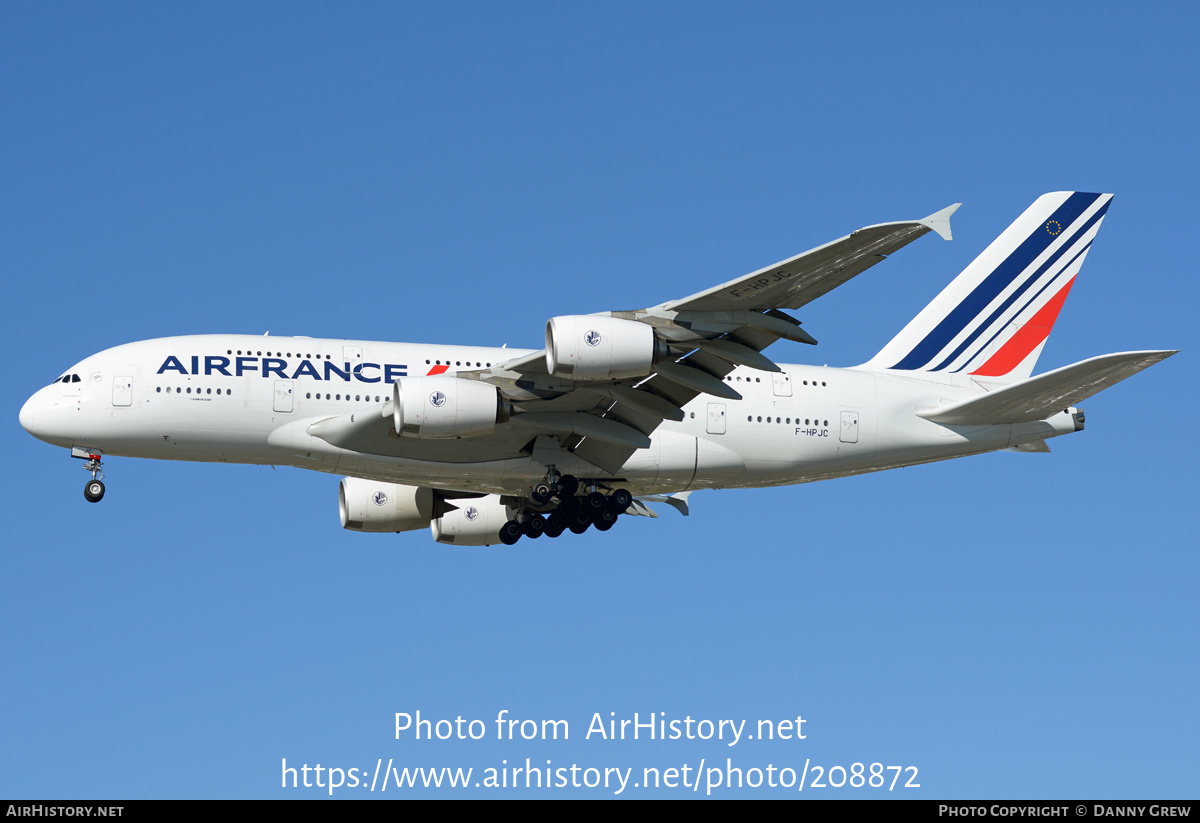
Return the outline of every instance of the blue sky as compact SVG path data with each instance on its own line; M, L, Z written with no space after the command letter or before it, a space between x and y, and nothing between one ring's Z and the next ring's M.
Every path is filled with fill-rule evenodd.
M281 790L281 762L363 769L390 758L404 766L534 765L669 768L732 760L741 769L882 762L919 768L917 797L1195 797L1198 751L1195 487L1195 253L1196 9L1182 4L1057 3L1016 5L558 4L10 4L1 12L0 261L9 298L4 552L0 561L0 797L321 797L322 790ZM1053 455L999 454L795 488L696 493L690 518L624 519L613 532L485 550L439 547L425 534L366 536L338 529L335 477L293 470L108 459L106 500L87 505L77 462L19 429L16 413L27 396L86 355L115 344L173 334L237 332L537 347L548 316L646 306L691 293L880 221L918 218L959 200L952 244L928 236L797 314L822 345L775 344L776 360L848 366L865 361L1041 192L1065 189L1115 192L1115 201L1038 365L1042 371L1108 351L1179 347L1184 353L1087 402L1088 431L1052 442ZM747 720L805 717L805 741L584 741L595 713ZM490 721L504 708L515 718L568 720L570 741L396 741L394 713ZM540 796L609 796L608 789L560 789ZM802 796L881 796L847 788Z

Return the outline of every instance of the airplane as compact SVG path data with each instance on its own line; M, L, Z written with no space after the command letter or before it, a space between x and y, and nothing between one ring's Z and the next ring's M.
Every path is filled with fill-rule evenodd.
M688 515L688 496L697 489L750 488L806 483L996 451L1048 452L1047 440L1085 428L1081 401L1176 353L1170 349L1101 355L1032 377L1034 367L1110 204L1111 194L1058 192L1043 194L868 362L849 368L777 364L762 352L779 339L813 345L817 342L791 314L931 231L948 240L955 204L920 220L877 224L718 286L645 309L552 317L545 326L545 349L537 350L245 335L184 335L119 345L86 358L30 397L19 413L26 431L84 461L87 501L104 497L103 456L294 466L338 475L341 526L361 532L401 532L429 528L437 543L476 546L612 528L621 514L657 516L648 503L665 503Z

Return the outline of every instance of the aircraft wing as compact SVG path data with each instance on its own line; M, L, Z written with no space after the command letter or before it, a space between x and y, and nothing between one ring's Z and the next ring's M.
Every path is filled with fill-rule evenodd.
M650 376L602 383L579 381L564 386L562 379L549 374L545 349L497 365L480 376L498 385L523 410L526 421L563 409L590 417L589 425L618 424L609 431L588 433L573 424L564 447L609 472L616 472L664 419L682 420L682 407L702 393L734 400L742 397L725 378L738 364L773 373L781 370L760 352L780 338L812 344L817 342L780 308L798 308L835 288L931 230L951 240L950 217L961 204L954 204L921 220L888 223L862 228L847 236L736 279L683 298L642 310L608 312L596 316L635 321L652 326L658 339L670 347L674 356L656 363ZM561 437L567 427L560 416L552 433Z
M745 309L755 311L786 308L798 309L881 261L886 257L931 230L947 240L951 239L949 218L961 204L954 204L919 221L886 223L862 228L847 236L746 275L681 299L662 304L661 309L677 311L721 311Z
M489 436L469 438L473 454L520 451L544 463L554 462L556 453L563 449L610 474L617 472L635 451L650 445L650 434L665 420L683 420L682 407L702 393L735 401L742 396L726 377L739 365L768 372L782 371L761 352L778 339L817 343L783 308L799 308L840 285L931 230L950 240L949 218L959 203L920 220L880 224L863 228L843 238L696 294L646 309L553 319L547 329L547 348L555 345L556 336L574 333L581 356L589 356L587 347L603 345L630 348L635 338L654 351L653 364L628 376L584 375L577 366L551 370L546 349L527 353L485 369L455 373L456 378L481 381L497 386L502 398L512 404L513 414ZM330 420L315 425L309 432L346 448L377 452L380 446L367 444L365 424ZM417 444L392 446L416 457ZM555 320L580 321L556 329ZM589 335L585 345L578 335Z

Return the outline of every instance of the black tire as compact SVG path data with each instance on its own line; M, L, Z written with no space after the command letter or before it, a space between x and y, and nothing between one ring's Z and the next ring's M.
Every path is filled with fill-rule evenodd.
M569 529L575 534L584 534L591 524L591 520L586 514L580 513L570 520L569 525Z
M608 500L609 507L619 514L624 513L632 505L633 497L631 493L625 489L617 489L610 494Z
M515 520L510 520L504 524L499 533L499 538L502 543L506 545L514 545L520 538L524 532L522 524Z
M616 511L610 508L606 508L595 514L592 519L597 528L602 531L605 531L612 527L617 521L618 515Z
M530 498L536 506L541 506L549 502L552 496L552 490L548 483L541 482L532 487Z
M560 503L557 510L564 518L565 520L570 521L574 516L580 512L582 508L582 504L579 498L575 497L566 497Z
M524 535L532 539L538 538L545 532L546 524L545 518L539 514L535 514L528 517L523 525L523 531Z
M588 513L593 514L604 510L607 504L607 498L600 492L591 492L584 500L584 508Z
M567 529L568 525L566 519L556 511L551 513L546 519L545 534L552 538L558 537Z
M85 499L93 503L98 502L103 498L105 491L105 487L102 481L98 480L90 480L85 485Z
M555 485L554 490L555 495L562 499L573 497L579 489L579 482L576 477L569 475L565 475L559 478Z

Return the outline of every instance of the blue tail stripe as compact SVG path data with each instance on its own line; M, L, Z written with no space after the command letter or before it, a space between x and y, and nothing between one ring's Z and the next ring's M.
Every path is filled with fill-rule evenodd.
M1017 311L1014 317L1018 317L1030 307L1049 288L1060 282L1062 271L1066 271L1076 260L1090 248L1091 240L1061 269L1063 270L1053 277ZM972 364L981 352L986 351L991 344L1003 333L1006 327L1001 327L980 347L978 351L961 366L951 373L959 373Z
M889 368L911 370L923 368L988 305L1005 288L1056 238L1040 226L1024 241L923 339L899 362ZM1047 220L1053 220L1064 226L1069 226L1101 196L1094 193L1073 193Z
M1108 207L1107 203L1094 215L1046 261L1018 288L995 309L989 317L961 342L954 352L931 370L939 371L945 368L951 363L984 332L1052 266L1093 226L1103 217Z

